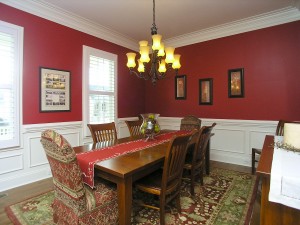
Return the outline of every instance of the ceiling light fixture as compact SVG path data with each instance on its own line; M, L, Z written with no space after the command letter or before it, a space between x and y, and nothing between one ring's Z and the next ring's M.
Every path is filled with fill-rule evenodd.
M136 63L135 61L136 53L131 52L126 54L128 59L127 64L128 69L129 67L130 74L134 74L138 77L147 80L151 79L153 85L155 85L157 81L166 77L166 72L172 68L175 70L176 75L178 75L178 71L181 67L180 60L180 54L174 54L175 48L171 47L164 47L164 45L161 41L163 35L157 34L157 28L155 22L155 0L153 0L153 22L151 30L152 40L151 66L147 64L150 60L149 53L150 55L150 46L148 46L148 41L144 40L139 42L140 59L138 59L138 66L137 71L134 70ZM150 71L148 72L145 70L150 66Z

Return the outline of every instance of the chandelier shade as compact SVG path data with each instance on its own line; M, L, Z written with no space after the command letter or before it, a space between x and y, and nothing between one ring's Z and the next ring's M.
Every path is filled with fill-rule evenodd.
M171 47L172 46L165 47L162 41L162 35L158 34L155 22L155 0L153 0L153 22L151 30L152 38L152 46L148 46L148 41L144 40L139 42L139 54L140 58L137 61L138 62L137 71L134 70L136 66L136 59L135 59L137 54L132 52L126 54L127 56L127 67L129 68L130 74L134 74L138 77L147 80L151 80L154 85L155 85L157 81L166 77L166 73L170 70L173 69L178 76L178 71L181 67L179 54L174 54L175 48ZM149 66L146 65L150 62ZM149 69L149 71L146 70Z

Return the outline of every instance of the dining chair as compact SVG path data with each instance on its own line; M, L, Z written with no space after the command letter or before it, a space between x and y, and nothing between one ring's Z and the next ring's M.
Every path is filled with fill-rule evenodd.
M140 114L138 114L138 120L143 120L143 116Z
M94 124L87 124L88 128L89 127L91 134L92 135L93 143L102 142L113 142L117 141L117 134L115 124L114 122L110 122L112 123Z
M95 186L93 189L83 183L81 170L78 164L75 152L69 143L63 136L52 130L46 130L42 132L40 140L45 152L51 168L53 178L55 198L52 204L53 214L53 223L62 224L118 224L118 206L116 186L115 184L100 178L95 179Z
M195 129L200 130L201 126L201 120L198 118L192 115L188 115L181 119L180 130L191 130Z
M140 128L143 122L143 120L139 120L129 121L126 120L125 122L129 130L130 134L130 136L132 139L141 137L145 136L140 132Z
M187 154L184 165L184 170L188 170L189 178L191 182L190 186L191 190L191 194L194 195L194 189L195 179L198 174L200 178L201 185L203 185L203 177L205 162L205 155L207 150L207 146L211 136L213 136L212 131L216 123L214 123L210 126L206 126L202 127L198 133L197 140L195 140L195 143L194 148L192 154Z
M252 170L252 174L255 174L256 169L255 164L259 162L259 160L261 153L262 150L257 148L252 148L252 164L251 166ZM277 125L275 135L278 136L283 136L284 134L284 124L287 123L300 123L299 121L293 121L283 120L279 120Z
M147 176L135 182L135 186L137 193L147 193L159 197L159 201L156 205L151 202L152 198L149 203L143 195L137 198L143 201L134 201L139 205L150 208L154 209L159 210L160 214L160 224L163 225L165 224L165 208L168 203L173 200L176 200L176 207L178 212L181 212L180 197L180 190L182 178L183 166L187 148L187 145L192 134L176 136L172 138L167 149L163 167Z

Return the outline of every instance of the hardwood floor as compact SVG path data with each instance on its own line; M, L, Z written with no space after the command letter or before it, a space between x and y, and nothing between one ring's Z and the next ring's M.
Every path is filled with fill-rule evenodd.
M0 225L10 225L14 224L10 221L5 212L5 207L7 206L35 196L53 189L53 185L52 178L47 179L43 180L16 188L8 190L1 194L5 194L8 196L0 197ZM244 172L251 173L251 168L247 167L230 164L223 163L219 162L211 161L211 167L217 167ZM260 213L260 194L258 194L255 202L253 212L252 219L250 225L259 225Z

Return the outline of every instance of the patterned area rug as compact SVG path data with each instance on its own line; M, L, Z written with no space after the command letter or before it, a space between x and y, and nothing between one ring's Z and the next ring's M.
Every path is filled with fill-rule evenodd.
M170 207L166 215L166 224L171 225L213 224L218 225L235 225L248 224L251 216L254 201L256 197L257 187L258 183L256 177L250 174L216 168L212 168L209 176L204 177L204 187L197 183L195 189L195 197L191 196L189 182L184 180L182 188L181 201L182 212L179 215L174 207ZM6 210L7 214L14 224L28 225L45 224L54 224L52 220L52 210L51 205L54 195L52 191L7 207ZM132 224L139 225L152 225L159 224L159 211L134 206L132 212Z

